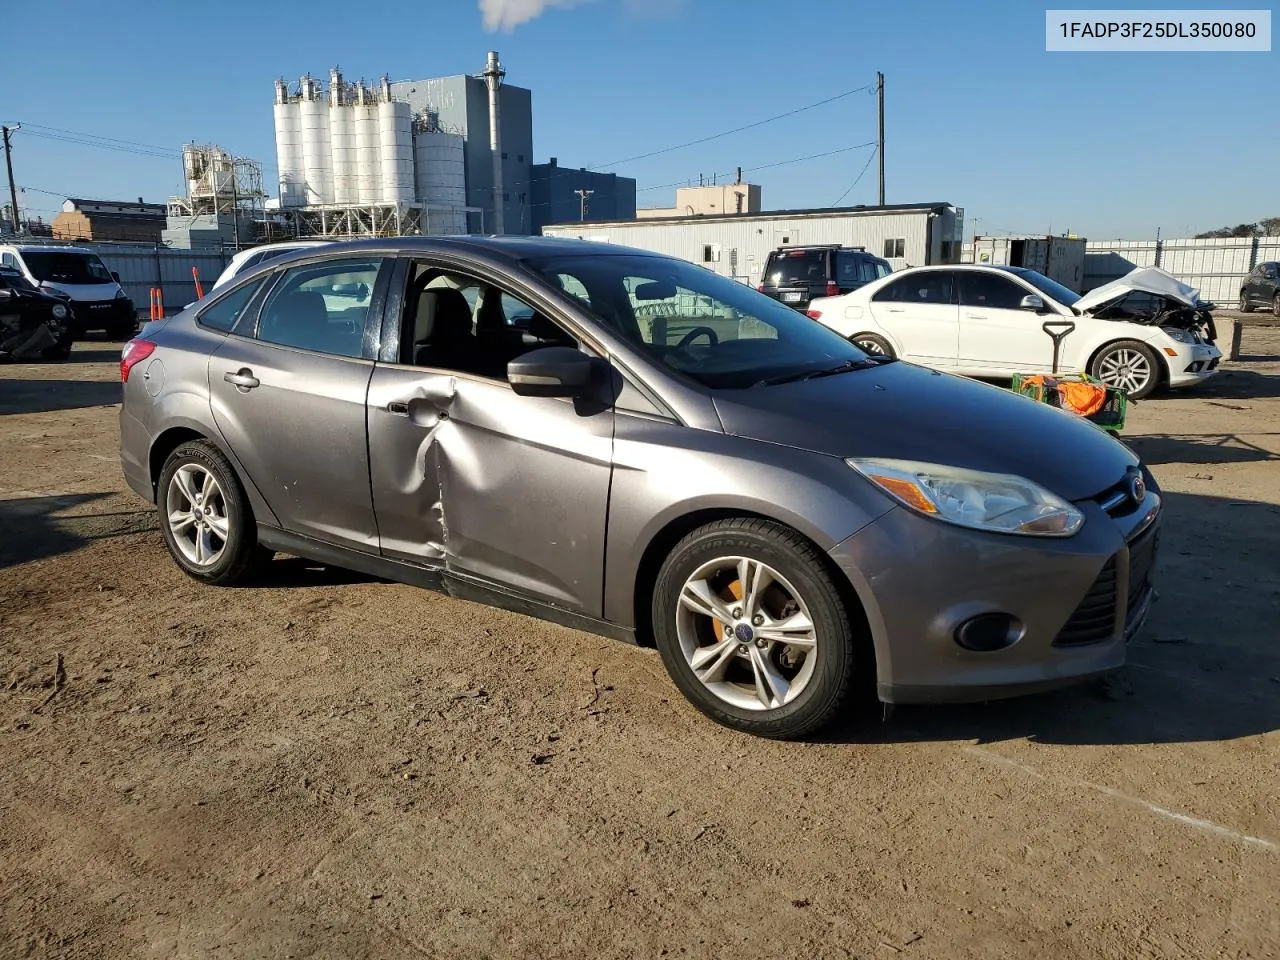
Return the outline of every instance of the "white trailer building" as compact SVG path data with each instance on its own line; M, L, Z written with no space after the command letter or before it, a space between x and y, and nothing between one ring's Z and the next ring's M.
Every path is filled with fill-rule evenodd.
M757 285L767 254L780 246L842 243L888 259L895 269L917 265L959 262L963 236L963 209L942 202L773 211L759 213L559 224L542 227L542 235L585 239L624 245L680 257L750 285Z

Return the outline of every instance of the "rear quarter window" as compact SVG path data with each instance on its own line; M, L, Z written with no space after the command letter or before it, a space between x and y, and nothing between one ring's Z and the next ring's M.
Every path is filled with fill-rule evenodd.
M255 294L261 287L265 278L252 280L227 294L204 309L197 317L197 322L202 326L225 333L231 331L240 320L246 308L250 306Z

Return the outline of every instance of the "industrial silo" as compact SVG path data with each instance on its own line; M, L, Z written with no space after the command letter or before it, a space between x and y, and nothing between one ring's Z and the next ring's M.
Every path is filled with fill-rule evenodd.
M295 207L305 204L303 160L301 138L300 115L297 103L290 101L287 85L283 79L276 81L276 95L274 111L280 201L282 207Z
M301 79L301 98L299 104L301 123L303 158L307 205L327 204L334 202L333 187L333 170L327 105L321 95L319 82L308 75Z
M330 144L332 155L333 183L333 202L344 205L359 203L359 195L356 172L357 152L354 107L350 106L347 90L340 71L336 67L331 70L329 93L328 113Z
M381 170L379 146L379 131L377 107L372 94L361 82L357 82L354 96L355 104L353 108L356 148L356 160L355 171L357 202L363 204L377 203L381 198Z
M387 203L410 204L414 198L413 150L411 124L411 111L408 102L391 100L389 77L383 76L378 106L379 145L381 169L381 201Z
M442 235L462 234L466 232L466 191L465 187L464 138L458 135L440 132L429 118L420 118L415 124L414 144L415 198L423 210L425 232Z

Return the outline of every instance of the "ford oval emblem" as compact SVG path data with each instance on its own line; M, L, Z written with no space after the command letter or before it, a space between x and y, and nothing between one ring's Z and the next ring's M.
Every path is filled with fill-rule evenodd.
M1131 478L1130 483L1130 495L1135 503L1140 504L1145 500L1146 492L1145 481L1141 473L1134 473Z

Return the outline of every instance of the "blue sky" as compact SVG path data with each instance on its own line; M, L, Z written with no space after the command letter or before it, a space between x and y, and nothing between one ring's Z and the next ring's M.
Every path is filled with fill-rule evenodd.
M511 29L486 30L481 7L533 8L540 0L309 0L305 3L58 0L12 2L5 8L5 47L0 118L170 148L173 158L112 151L17 132L13 162L23 204L51 219L64 195L161 200L182 188L177 150L184 141L211 142L262 161L273 184L272 81L341 66L346 77L409 79L482 71L486 49L499 50L510 82L533 90L536 159L557 156L562 165L597 167L779 114L886 76L886 201L948 201L966 208L968 232L981 231L1075 232L1093 238L1171 236L1280 214L1276 174L1280 132L1274 107L1280 61L1271 53L1046 53L1043 5L1019 0L879 0L577 0L562 0ZM831 151L875 140L875 96L859 93L756 129L613 168L638 180L642 207L672 203L674 190L644 188ZM864 148L745 174L762 185L766 208L830 206L853 184L871 151ZM875 203L874 161L842 202ZM1198 0L1198 8L1242 6Z

